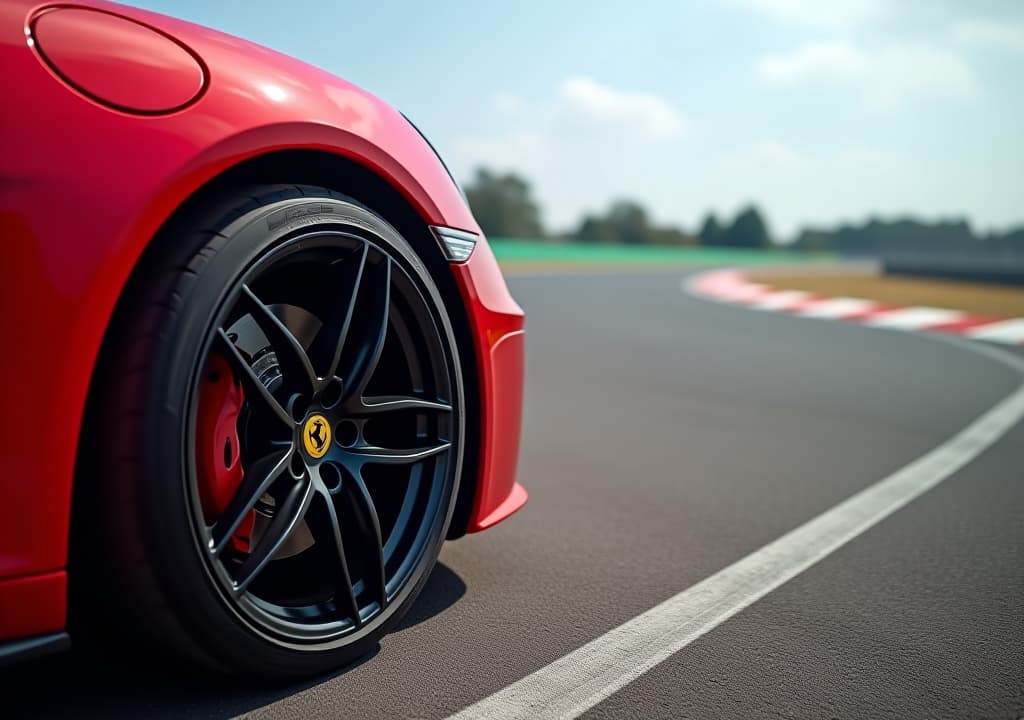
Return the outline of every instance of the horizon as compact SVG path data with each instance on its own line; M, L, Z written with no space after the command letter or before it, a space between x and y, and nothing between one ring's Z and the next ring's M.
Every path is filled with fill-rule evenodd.
M252 3L142 0L130 4L186 19L266 45L321 67L378 94L410 116L438 148L460 183L468 182L477 166L520 175L530 181L546 226L556 233L570 230L585 213L603 212L615 198L643 203L658 224L697 229L708 212L727 219L748 204L758 206L776 240L791 241L800 228L862 224L870 219L965 220L979 236L1024 226L1019 189L1024 183L1024 148L1017 138L1024 123L1024 102L1015 73L1024 57L1024 4L992 1L980 6L918 0L896 6L877 0L840 0L825 8L807 0L703 0L678 7L669 0L646 0L628 14L569 1L552 4L529 0L512 9L442 3L368 6L336 23L327 21L338 12L323 0L304 0L252 10Z

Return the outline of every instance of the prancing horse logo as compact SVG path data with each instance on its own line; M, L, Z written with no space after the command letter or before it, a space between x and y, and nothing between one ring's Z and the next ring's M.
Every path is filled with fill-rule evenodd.
M322 449L326 442L326 438L323 433L325 425L319 419L314 422L314 429L309 432L309 437L315 443L317 450Z
M331 439L331 432L329 422L321 415L311 415L303 426L303 436L304 446L308 454L314 458L322 458L330 447Z

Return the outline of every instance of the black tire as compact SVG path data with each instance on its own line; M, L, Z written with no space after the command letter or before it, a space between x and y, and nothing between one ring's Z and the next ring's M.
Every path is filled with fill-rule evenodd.
M433 568L451 517L462 460L464 397L455 339L441 295L414 249L379 215L334 191L309 186L260 186L191 209L161 231L130 282L105 341L90 397L76 497L72 581L92 612L100 612L112 625L194 662L245 677L287 679L328 671L365 655L407 612ZM246 402L232 422L238 433L237 461L249 478L267 478L267 492L252 494L254 505L233 504L211 520L197 415L213 353L226 361ZM287 373L300 365L266 314L272 312L293 337L300 335L292 316L309 311L315 334L298 342L313 368L308 398L299 390L306 377ZM275 358L263 375L233 363L257 365L231 329L250 323L267 342L258 356ZM232 509L257 523L246 541L226 518ZM290 430L275 423L285 405L295 424L291 450L281 449ZM385 415L371 395L409 396ZM322 422L327 421L327 456L316 460ZM366 439L372 431L387 436L394 450ZM350 320L339 325L335 315L344 299ZM374 340L380 311L386 338ZM274 476L267 457L288 467ZM343 298L344 277L352 279L350 299ZM370 340L350 340L365 329ZM252 384L255 376L271 399Z

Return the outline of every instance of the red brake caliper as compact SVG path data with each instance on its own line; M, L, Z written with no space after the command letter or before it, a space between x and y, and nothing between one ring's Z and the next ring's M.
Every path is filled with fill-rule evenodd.
M239 412L245 400L244 393L227 363L221 356L215 354L210 357L204 373L198 402L196 449L199 493L205 519L209 523L219 518L241 485L244 474L241 461L238 428ZM250 511L239 527L232 539L234 546L240 551L248 551L255 511Z

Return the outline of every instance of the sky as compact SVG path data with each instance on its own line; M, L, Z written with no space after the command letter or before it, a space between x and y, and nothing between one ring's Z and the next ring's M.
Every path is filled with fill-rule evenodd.
M695 230L709 211L727 220L748 203L759 205L777 239L791 239L801 227L907 216L928 220L966 218L982 233L1024 224L1024 2L1013 0L637 0L621 4L571 0L520 0L510 3L447 0L350 3L328 0L137 0L131 4L184 18L266 45L319 66L382 97L406 113L427 134L462 183L480 166L519 173L530 181L548 227L557 231L574 228L583 212L602 212L614 198L637 199L659 221Z

